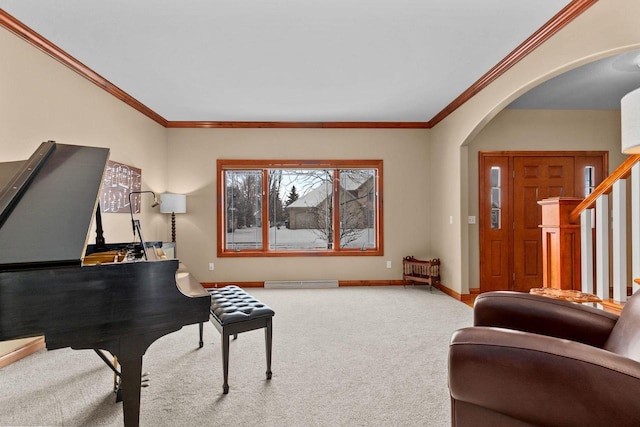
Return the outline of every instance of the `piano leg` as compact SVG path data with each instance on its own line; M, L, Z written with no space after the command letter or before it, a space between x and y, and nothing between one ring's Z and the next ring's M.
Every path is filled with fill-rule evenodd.
M140 403L141 382L142 368L142 355L129 357L124 359L120 355L121 374L122 382L121 386L123 407L124 423L124 427L135 427L139 425Z
M103 348L110 352L117 357L120 365L121 390L122 396L124 424L125 427L139 427L141 382L142 378L142 359L148 347L156 340L162 336L180 329L181 327L151 331L140 335L129 335L106 343L102 343Z

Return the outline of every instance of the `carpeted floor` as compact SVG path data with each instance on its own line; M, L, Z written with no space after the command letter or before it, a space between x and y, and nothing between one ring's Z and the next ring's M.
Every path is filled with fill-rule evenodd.
M230 345L229 395L222 395L222 366L219 334L210 323L205 325L205 347L198 350L198 326L190 325L153 343L143 359L143 370L150 373L150 386L142 390L140 424L147 426L450 426L450 404L447 383L447 360L448 342L453 331L472 324L472 309L438 291L417 287L345 287L330 289L248 289L250 293L274 309L273 379L265 380L264 330L243 333ZM0 370L0 426L21 425L122 425L122 405L114 403L113 374L92 351L59 350L40 352Z

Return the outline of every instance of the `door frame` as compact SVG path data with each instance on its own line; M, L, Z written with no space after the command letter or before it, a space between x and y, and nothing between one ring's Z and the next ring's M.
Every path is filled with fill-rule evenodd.
M594 151L563 150L559 151L479 151L478 156L478 176L479 258L479 293L497 289L506 290L514 289L514 282L513 275L515 271L513 252L514 246L514 234L513 227L508 224L513 224L514 212L514 165L515 157L574 157L574 197L584 197L585 179L583 171L591 162L584 158L599 157L601 162L600 169L595 171L594 182L598 184L609 175L608 151ZM507 194L502 195L502 200L508 204L501 213L507 226L503 233L508 248L506 258L498 261L501 266L507 265L507 276L498 288L490 285L487 273L490 261L485 252L485 241L488 237L488 227L490 223L490 197L486 191L490 186L490 173L487 173L491 165L499 162L501 165L508 164L508 169L501 177L501 186Z

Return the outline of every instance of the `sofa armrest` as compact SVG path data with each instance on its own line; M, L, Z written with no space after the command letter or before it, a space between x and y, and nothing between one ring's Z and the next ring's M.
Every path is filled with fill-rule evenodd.
M640 363L613 353L587 345L551 337L504 329L485 327L471 327L454 332L449 349L449 386L452 399L472 404L534 425L575 426L594 426L598 425L637 426L640 419L640 407L637 402L640 391Z
M479 295L476 299L474 306L474 326L492 326L534 333L577 341L598 347L603 347L618 319L617 315L584 305L553 299L547 297L516 292L498 291Z

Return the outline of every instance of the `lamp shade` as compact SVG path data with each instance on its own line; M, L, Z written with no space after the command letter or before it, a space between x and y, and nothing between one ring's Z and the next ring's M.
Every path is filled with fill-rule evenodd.
M640 154L640 89L637 89L624 96L621 100L621 138L622 152L626 154Z
M186 195L182 194L177 194L165 193L161 195L160 213L186 213Z

